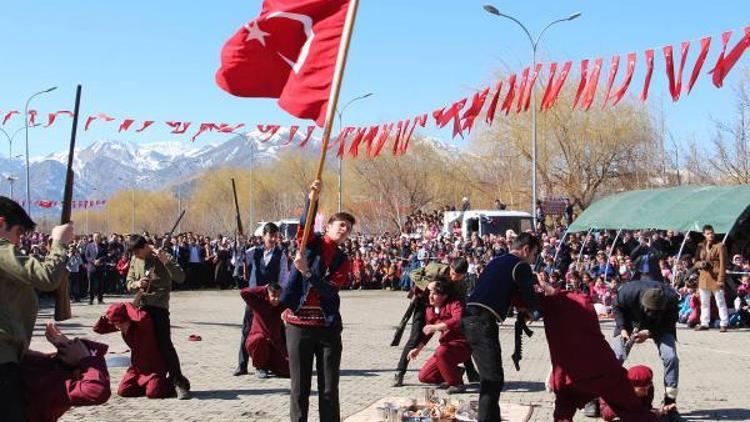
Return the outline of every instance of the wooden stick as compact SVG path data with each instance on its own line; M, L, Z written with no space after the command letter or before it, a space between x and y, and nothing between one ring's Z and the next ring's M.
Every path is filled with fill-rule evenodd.
M74 154L81 95L81 85L77 85L73 121L69 151L65 183L60 224L66 224L71 221L72 207L72 201L74 182L74 173L73 168ZM68 285L69 274L66 269L63 274L60 284L56 291L54 319L57 321L63 321L72 317Z
M342 37L338 52L337 61L333 77L331 90L327 107L326 116L322 140L321 153L317 169L315 180L321 179L330 137L331 133L338 101L348 54L348 52L357 12L359 0L350 0L347 12L345 23L343 28ZM305 225L301 242L298 249L302 250L305 246L311 233L315 204L311 200L306 213Z
M236 188L235 179L231 178L234 202L235 206L236 218L237 231L239 235L243 235L243 228L240 213Z

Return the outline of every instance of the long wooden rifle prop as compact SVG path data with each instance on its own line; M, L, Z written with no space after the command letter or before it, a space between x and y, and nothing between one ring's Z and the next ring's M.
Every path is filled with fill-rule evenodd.
M80 105L81 93L81 85L77 85L71 136L67 166L60 224L66 224L71 221L72 207L72 202L74 183L74 174L73 167L75 143L76 139ZM69 275L66 269L63 273L61 282L56 291L55 298L55 306L54 319L57 321L64 321L72 317L68 283Z

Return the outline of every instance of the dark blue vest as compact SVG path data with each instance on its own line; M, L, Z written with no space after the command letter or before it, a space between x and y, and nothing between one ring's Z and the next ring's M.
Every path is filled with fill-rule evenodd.
M282 253L282 249L278 246L273 249L271 259L266 266L263 261L264 248L260 246L255 248L253 258L253 272L255 280L255 286L264 286L268 284L278 284L279 281L280 265Z
M314 286L319 296L321 308L325 316L325 327L341 326L341 320L339 311L340 305L340 299L337 288L330 283L330 277L348 258L342 250L337 248L330 267L326 267L321 257L322 236L315 233L313 238L309 242L305 250L308 263L312 276L308 279L304 279L301 273L293 265L290 274L288 285L284 290L282 298L283 305L297 312L305 302L310 289Z

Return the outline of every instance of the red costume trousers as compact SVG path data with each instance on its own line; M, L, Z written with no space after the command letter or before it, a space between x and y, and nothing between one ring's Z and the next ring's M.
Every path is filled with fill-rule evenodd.
M645 404L636 396L633 388L627 377L627 372L623 370L590 380L578 381L562 388L556 392L554 415L554 421L559 422L573 421L573 417L577 410L596 397L600 397L606 401L623 422L657 422L657 418Z
M131 366L127 371L120 383L118 390L118 394L122 397L138 397L145 396L149 398L165 398L175 396L175 389L173 383L166 378L166 374L159 374L155 373L147 374L139 374L135 368Z
M444 382L451 386L463 384L462 379L458 370L458 364L465 362L470 358L471 354L469 347L463 342L453 343L439 344L435 352L421 368L418 377L419 381L423 383L434 384L439 384Z
M270 371L276 375L282 377L289 377L290 374L288 356L285 350L280 350L274 346L272 342L266 337L262 335L251 335L248 338L246 344L247 349L252 361L253 366L258 369L266 370Z

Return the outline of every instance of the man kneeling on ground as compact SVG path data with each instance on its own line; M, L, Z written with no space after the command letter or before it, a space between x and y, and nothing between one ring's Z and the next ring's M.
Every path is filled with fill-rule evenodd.
M138 397L159 398L174 397L176 393L174 384L167 377L167 364L157 345L153 323L148 313L144 310L136 308L132 303L118 303L110 306L105 315L100 318L93 329L96 333L103 334L114 332L119 330L125 342L131 350L131 363L120 383L117 394L123 397Z
M282 336L283 329L281 315L283 309L280 305L281 288L277 283L259 287L250 287L241 290L241 296L253 313L252 324L245 345L247 351L250 356L258 378L267 378L270 372L279 377L289 377L289 361L285 342Z
M436 331L440 333L439 345L434 354L424 365L419 372L419 382L434 384L443 384L448 387L448 394L460 393L466 390L462 380L462 374L457 365L468 360L471 354L467 341L461 329L461 322L464 306L460 300L454 296L449 295L451 287L447 278L440 276L428 286L429 292L429 305L426 311L426 324L423 330L423 334L416 347L409 352L408 357L410 361L415 359Z

